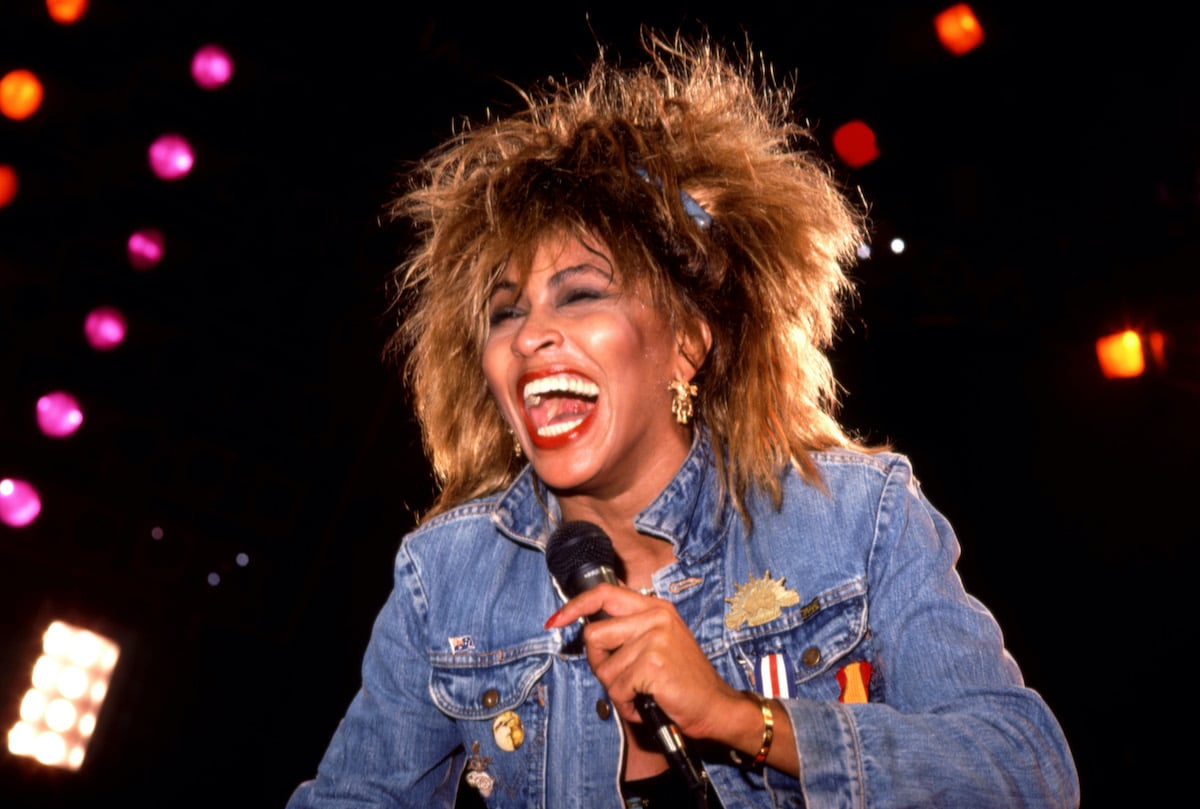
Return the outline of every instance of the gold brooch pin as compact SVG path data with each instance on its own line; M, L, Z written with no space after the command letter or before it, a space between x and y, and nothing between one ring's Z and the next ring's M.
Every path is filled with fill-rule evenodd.
M524 740L524 731L523 724L519 716L514 711L506 711L494 719L492 727L495 742L499 748L507 752L512 752L521 746Z
M780 616L784 607L796 605L800 600L798 592L784 588L784 576L776 580L770 578L768 570L761 579L757 579L752 575L746 585L735 585L735 596L726 599L732 606L725 619L726 626L733 631L745 624L756 626L764 624Z

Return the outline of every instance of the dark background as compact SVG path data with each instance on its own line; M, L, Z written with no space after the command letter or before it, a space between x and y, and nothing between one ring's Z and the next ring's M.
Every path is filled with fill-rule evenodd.
M866 118L879 135L881 159L858 171L835 165L873 206L875 255L856 269L862 296L835 351L848 425L911 455L928 494L958 528L964 583L996 613L1025 676L1058 713L1077 757L1086 808L1163 803L1183 787L1190 683L1182 574L1194 561L1200 335L1197 277L1198 122L1196 50L1186 26L1167 5L1144 3L1103 11L1028 3L975 3L988 39L979 50L955 59L937 44L930 19L947 4L664 3L639 13L614 4L513 7L348 2L311 7L229 2L100 2L69 28L51 23L40 1L6 0L0 13L0 70L34 68L47 86L44 106L28 121L0 120L0 159L19 168L21 192L0 214L0 474L34 481L45 509L29 527L0 526L0 723L7 732L48 617L74 618L121 641L123 656L83 771L68 774L0 752L2 807L170 806L282 807L294 784L310 775L354 690L371 620L390 587L390 558L432 489L405 396L379 355L388 330L381 285L404 246L400 232L377 221L397 171L450 133L456 119L514 106L513 83L580 73L600 43L633 60L638 23L695 31L698 21L736 48L748 37L780 74L797 76L797 107L828 151L833 128L851 118ZM1127 326L1166 334L1168 364L1135 380L1103 380L1094 357L1095 338ZM74 392L86 413L80 432L62 441L41 436L33 417L36 397L55 388ZM198 153L192 174L171 184L154 179L145 160L149 142L167 130L186 134ZM83 315L101 302L121 306L131 324L126 344L96 354L81 337ZM188 72L193 51L215 41L235 58L233 81L215 92L196 88ZM129 268L123 242L137 227L159 227L167 237L164 262L146 273ZM885 250L893 234L908 242L902 256Z

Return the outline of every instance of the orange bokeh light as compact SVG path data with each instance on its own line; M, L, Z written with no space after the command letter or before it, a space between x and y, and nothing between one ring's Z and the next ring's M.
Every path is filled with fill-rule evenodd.
M934 24L937 35L943 46L952 54L960 56L979 46L984 40L983 28L970 6L964 2L949 7L935 16Z
M43 87L37 76L31 71L23 69L14 69L0 79L0 113L14 120L22 120L28 118L40 107L43 97Z
M0 208L6 207L15 198L18 188L18 178L17 173L13 167L6 164L0 164Z
M1163 333L1155 330L1147 335L1147 343L1153 363L1160 372L1166 369L1166 339Z
M1145 359L1139 334L1130 328L1122 332L1106 336L1098 339L1095 346L1102 374L1107 378L1130 378L1142 375L1145 369Z
M88 0L46 0L46 4L49 15L55 22L62 24L70 24L79 20L87 10L89 4Z

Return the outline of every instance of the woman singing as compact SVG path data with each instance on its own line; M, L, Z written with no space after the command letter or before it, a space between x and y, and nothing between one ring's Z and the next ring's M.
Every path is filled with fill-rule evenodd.
M426 157L390 211L415 225L416 244L396 274L397 331L388 349L403 362L439 495L396 553L393 591L377 617L362 667L362 682L312 779L298 786L289 807L450 807L469 798L496 807L915 807L1075 807L1080 799L1072 755L1053 714L1007 653L995 618L959 583L956 534L925 495L905 456L855 438L836 420L837 389L827 354L852 289L847 272L865 235L864 217L807 145L808 132L789 117L790 95L751 59L735 59L710 41L665 40L647 33L645 62L621 68L601 56L584 80L531 89L521 112L468 127ZM612 556L581 561L604 574L586 586L570 586L547 563L555 542L580 537Z

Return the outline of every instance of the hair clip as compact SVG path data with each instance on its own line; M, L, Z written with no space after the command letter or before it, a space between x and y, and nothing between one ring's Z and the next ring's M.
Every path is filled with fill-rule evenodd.
M702 208L694 198L681 188L679 194L681 203L685 211L701 230L707 231L712 223L712 216ZM661 180L657 178L652 180L646 170L641 167L635 167L635 171L645 180L654 182L657 188L661 188Z

